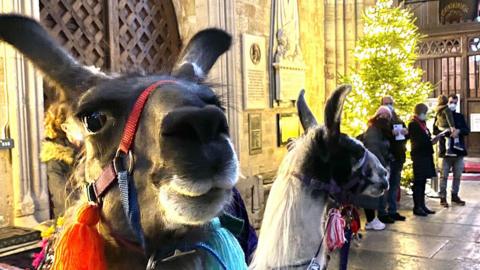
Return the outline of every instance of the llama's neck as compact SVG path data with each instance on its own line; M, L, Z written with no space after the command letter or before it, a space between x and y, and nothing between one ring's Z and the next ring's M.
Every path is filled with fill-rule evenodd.
M293 269L288 267L299 263L303 263L313 258L323 239L324 229L324 218L327 196L323 193L312 198L311 191L304 187L301 182L289 173L285 175L279 175L274 184L270 193L266 207L260 234L259 241L254 260L251 268L258 269L286 268ZM321 266L325 265L324 243L316 260ZM305 265L297 269L306 269Z

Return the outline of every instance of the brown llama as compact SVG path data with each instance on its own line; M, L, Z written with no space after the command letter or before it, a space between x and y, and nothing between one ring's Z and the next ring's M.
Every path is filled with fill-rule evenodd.
M200 269L206 267L213 256L206 249L199 248L171 256L174 250L207 242L211 236L212 219L219 215L230 200L233 188L238 178L238 162L229 135L226 117L218 96L204 81L209 71L219 56L229 49L231 42L230 35L219 29L207 29L196 34L185 48L171 74L156 74L150 75L134 74L126 75L106 74L84 66L79 63L53 40L37 21L20 15L0 15L0 39L12 45L24 55L56 86L61 90L74 111L74 117L84 130L86 149L85 180L91 182L108 172L108 167L113 168L112 162L118 153L127 164L116 164L115 168L126 166L130 175L126 187L137 191L130 205L130 193L121 192L119 184L113 183L103 191L99 185L91 186L89 195L102 202L99 232L105 240L105 251L108 269L145 269L149 258L153 258L149 269ZM123 152L118 150L126 122L139 96L154 83L154 88L140 113L137 130L130 148ZM128 196L128 207L138 208L139 212L127 212L121 201L122 196ZM238 264L235 269L244 269L246 265ZM240 249L237 242L231 249ZM213 258L212 269L218 266ZM140 251L134 247L143 246ZM136 242L132 247L128 242Z

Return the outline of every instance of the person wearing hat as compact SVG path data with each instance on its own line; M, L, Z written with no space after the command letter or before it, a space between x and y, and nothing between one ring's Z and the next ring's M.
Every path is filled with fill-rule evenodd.
M383 166L389 170L390 164L392 157L390 149L390 142L392 135L391 124L392 114L391 110L386 106L380 106L373 117L368 122L368 127L362 138L365 147L377 157ZM377 218L374 210L385 209L385 199L383 196L375 200L374 208L365 208L365 212L367 220L365 228L368 230L383 230L385 227L385 223L394 223L395 220L388 215L380 216Z

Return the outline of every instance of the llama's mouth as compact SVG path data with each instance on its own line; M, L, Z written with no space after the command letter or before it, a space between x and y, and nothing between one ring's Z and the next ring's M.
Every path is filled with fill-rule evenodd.
M196 225L203 224L209 221L213 218L219 215L231 198L232 190L237 181L239 172L238 160L234 152L233 146L228 138L217 141L213 141L207 144L195 145L187 142L175 143L164 140L164 151L169 153L170 159L166 160L167 167L174 169L169 180L164 181L164 184L160 186L159 195L159 202L162 208L165 212L166 222L173 226L180 224Z
M368 187L361 193L364 195L366 195L372 197L379 197L383 195L385 190L372 187Z
M165 215L168 222L174 224L182 224L195 225L204 224L219 214L230 200L232 189L226 189L214 187L201 194L190 194L180 193L169 184L161 187L159 194L159 201L165 211Z
M363 190L362 194L365 195L372 197L379 197L383 195L386 190L388 190L389 186L388 185L388 181L385 179L384 181L380 181L380 183L376 183L369 185Z

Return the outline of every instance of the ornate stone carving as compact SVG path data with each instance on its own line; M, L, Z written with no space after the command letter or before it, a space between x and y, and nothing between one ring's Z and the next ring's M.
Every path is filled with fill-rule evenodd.
M300 36L298 12L298 4L297 0L276 0L274 3L275 10L274 23L274 31L273 64L275 76L275 98L278 102L295 100L299 90L305 87L305 65L300 45Z

